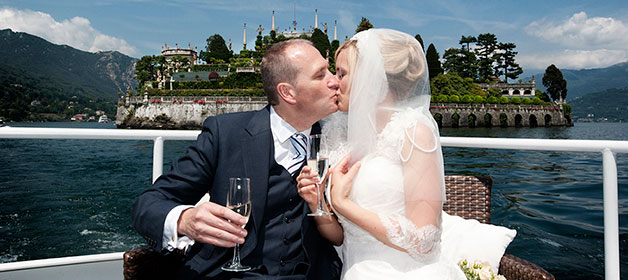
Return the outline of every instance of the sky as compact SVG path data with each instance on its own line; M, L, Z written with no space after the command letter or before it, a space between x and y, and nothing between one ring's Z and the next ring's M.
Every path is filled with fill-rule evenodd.
M81 50L93 52L115 50L136 58L160 54L162 46L197 47L199 51L205 49L207 37L218 33L227 41L231 38L233 50L237 53L243 48L243 24L247 25L247 48L254 46L258 26L262 25L264 36L270 32L273 10L275 14L275 27L282 32L296 20L298 30L309 29L315 25L315 9L318 9L318 27L323 29L322 24L327 22L330 41L334 35L334 22L336 22L339 41L352 37L362 17L366 17L375 27L396 29L413 35L420 34L426 46L432 42L441 56L447 48L458 47L461 36L476 36L483 33L495 34L499 42L516 43L517 61L525 71L522 76L541 72L552 63L560 69L582 69L601 68L628 61L628 0L595 1L591 0L526 0L479 0L475 1L453 0L399 1L277 0L237 1L167 0L97 0L91 1L51 0L0 0L0 29L6 28L35 35L57 44L65 44Z

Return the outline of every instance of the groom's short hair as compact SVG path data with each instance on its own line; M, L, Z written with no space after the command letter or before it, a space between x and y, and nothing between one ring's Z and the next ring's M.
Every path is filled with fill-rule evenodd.
M303 39L294 39L292 40L284 41L273 44L265 53L261 65L261 72L263 87L267 95L269 104L277 105L279 101L279 98L277 90L277 84L284 82L294 85L296 80L297 74L299 70L293 62L285 54L286 49L297 44L306 44L312 46L314 46L311 41Z

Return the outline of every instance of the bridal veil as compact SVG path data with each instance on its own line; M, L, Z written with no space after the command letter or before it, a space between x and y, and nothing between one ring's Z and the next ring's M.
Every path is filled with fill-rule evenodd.
M348 113L335 113L328 117L323 123L323 133L327 134L332 149L342 150L342 154L350 151L353 162L384 151L388 157L393 158L402 165L403 175L403 188L405 200L405 213L393 215L379 215L382 224L386 227L388 239L397 246L406 250L411 257L419 261L426 261L438 255L440 241L442 205L445 199L443 159L439 139L438 126L429 112L430 98L430 88L427 64L423 50L419 43L414 37L398 31L386 29L370 29L357 34L350 39L356 41L357 53L357 61L351 73L351 87L349 108ZM390 129L390 126L398 126L398 129ZM401 133L388 133L396 130ZM331 157L332 164L335 158Z

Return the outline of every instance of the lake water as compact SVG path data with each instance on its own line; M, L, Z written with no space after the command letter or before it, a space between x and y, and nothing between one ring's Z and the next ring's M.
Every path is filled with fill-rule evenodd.
M152 168L152 141L93 140L0 139L0 263L55 257L126 251L145 243L132 229L130 219L130 207L139 193L151 184ZM487 175L493 177L492 223L516 229L518 233L507 252L540 265L555 275L557 279L604 279L604 261L602 177L602 155L597 153L546 152L455 148L443 148L446 174ZM441 136L628 140L628 123L576 123L574 127L558 128L476 128L442 129ZM628 154L618 154L616 159L618 165L621 278L628 278ZM169 170L170 161L184 153L191 141L165 141L164 170ZM11 126L113 128L113 124L83 123L12 123Z

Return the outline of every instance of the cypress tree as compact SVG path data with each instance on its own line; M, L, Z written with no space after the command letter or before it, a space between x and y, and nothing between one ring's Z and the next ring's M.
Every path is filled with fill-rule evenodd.
M421 36L419 35L421 34L417 34L416 33L415 38L420 44L423 51L425 51L423 40Z
M443 68L442 70L441 64L439 60L439 55L436 49L433 44L430 44L427 50L426 57L428 68L430 81L439 74L443 73Z
M563 76L561 71L553 64L546 68L546 70L542 80L543 85L547 88L547 92L553 100L560 100L561 102L566 98L567 90L567 86L566 88L567 83Z
M314 45L325 59L327 56L327 51L330 50L330 44L327 35L319 29L315 28L310 39Z

